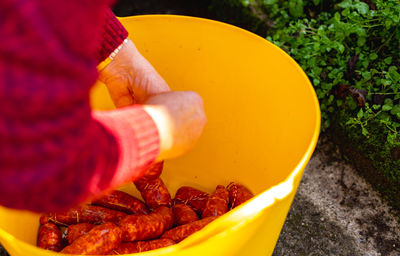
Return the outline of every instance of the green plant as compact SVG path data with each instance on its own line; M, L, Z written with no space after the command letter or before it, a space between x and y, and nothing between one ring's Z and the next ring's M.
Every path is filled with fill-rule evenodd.
M267 39L279 46L289 54L301 65L313 84L320 102L322 114L322 130L325 131L332 126L340 127L354 148L371 160L374 166L385 178L376 186L385 194L390 183L393 189L385 195L400 209L398 189L400 183L400 0L259 0L247 1L241 0L244 5L248 5L265 13L276 24L268 31Z

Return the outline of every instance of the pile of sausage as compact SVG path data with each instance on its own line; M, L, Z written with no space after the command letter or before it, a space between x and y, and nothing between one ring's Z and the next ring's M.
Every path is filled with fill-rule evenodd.
M226 187L219 185L213 193L209 194L194 188L185 186L178 189L173 200L163 181L159 177L163 167L161 163L153 166L142 179L134 183L144 199L145 203L129 194L116 190L107 195L93 201L89 204L76 207L62 213L54 213L43 215L40 219L40 224L37 243L38 247L67 254L90 255L115 255L137 253L156 249L176 244L202 228L220 216L251 198L253 194L243 185L236 183L231 183Z

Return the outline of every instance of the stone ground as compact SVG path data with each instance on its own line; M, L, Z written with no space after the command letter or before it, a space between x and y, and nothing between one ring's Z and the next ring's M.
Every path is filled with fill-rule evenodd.
M324 256L328 255L359 256L400 256L400 213L393 210L380 198L378 193L358 175L351 165L347 164L339 154L337 148L323 137L320 142L305 172L300 186L275 249L274 256L293 255L303 255Z
M400 213L390 209L374 190L355 171L352 167L343 160L335 146L323 137L320 142L305 172L300 186L282 231L273 256L396 256L400 256ZM9 255L0 247L0 256Z

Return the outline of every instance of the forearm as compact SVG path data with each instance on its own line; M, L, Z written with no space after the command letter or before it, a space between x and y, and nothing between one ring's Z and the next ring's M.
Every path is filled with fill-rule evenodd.
M114 177L111 179L109 187L115 187L127 182L135 181L142 176L147 168L153 163L160 152L160 139L158 130L154 121L142 106L137 105L119 109L114 111L93 111L93 118L98 121L112 133L117 143L120 154Z

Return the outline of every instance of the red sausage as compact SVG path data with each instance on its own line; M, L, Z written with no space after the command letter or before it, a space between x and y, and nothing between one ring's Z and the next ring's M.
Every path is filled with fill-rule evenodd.
M229 195L230 203L229 209L232 209L240 205L253 197L254 197L254 195L249 189L242 185L237 183L236 183L231 182L228 186Z
M146 240L153 239L158 237L173 226L173 213L171 209L165 206L161 206L151 213L147 215L130 215L121 220L118 225L121 227L122 233L122 237L123 241L129 241Z
M93 224L87 223L81 223L79 224L69 225L66 231L66 236L69 244L72 244L75 240L89 232L94 226Z
M174 222L176 226L178 226L186 224L199 220L199 218L195 211L189 206L184 204L177 204L172 207L172 208L174 215Z
M50 220L49 219L49 215L45 214L46 215L42 215L40 218L40 224L43 225L49 222Z
M163 168L164 164L164 162L157 162L159 163L155 163L148 168L145 172L141 180L152 180L158 178L159 178L162 173Z
M229 197L229 192L224 186L220 185L216 187L216 191L210 195L204 209L202 214L202 218L213 216L220 216L224 214L228 211Z
M74 207L67 211L62 213L55 213L49 214L49 220L57 224L62 225L68 225L73 224L84 223L101 224L107 222L117 222L128 214L121 212L113 210L99 206L87 205L82 206Z
M181 241L196 232L200 230L211 222L217 218L218 217L208 217L201 220L196 221L191 223L176 227L164 233L161 237L161 238L165 238L170 239L176 242L177 243Z
M129 242L123 243L115 249L112 251L116 254L114 255L129 254L138 253L157 249L173 245L176 243L172 240L168 239L155 239L157 240L143 241L133 242Z
M139 180L135 182L135 184L137 188L140 192L148 207L153 210L160 206L170 206L171 204L171 196L168 190L163 182L160 178L155 178L157 179L149 180Z
M194 188L186 186L182 186L184 187L179 188L175 196L174 200L174 204L176 204L180 203L189 205L193 209L200 215L202 212L208 199L208 194L204 192Z
M149 212L148 208L143 202L136 198L126 193L121 191L116 190L111 192L111 193L93 201L92 204L103 206L111 209L120 211L125 212L129 214L148 214Z
M90 255L105 255L109 253L114 249L120 245L121 241L121 231L119 227L112 223L106 223L95 227L86 234L80 237L76 240L70 245L64 248L61 252L67 254Z
M37 243L37 246L44 249L59 252L62 248L62 235L60 230L55 224L51 223L46 223L39 228Z

